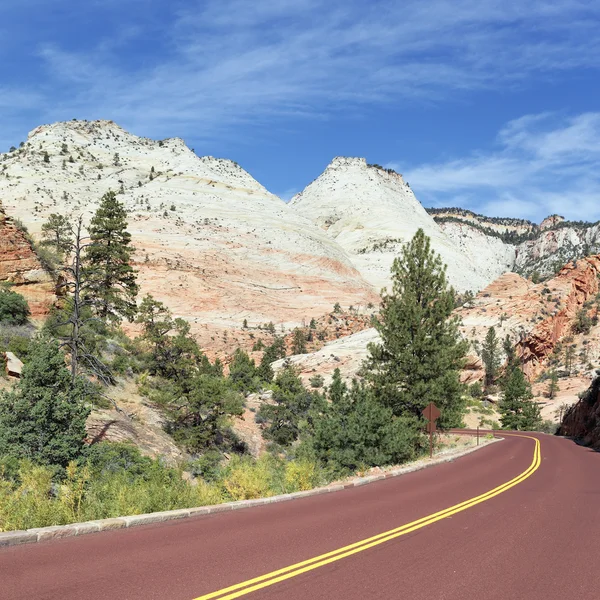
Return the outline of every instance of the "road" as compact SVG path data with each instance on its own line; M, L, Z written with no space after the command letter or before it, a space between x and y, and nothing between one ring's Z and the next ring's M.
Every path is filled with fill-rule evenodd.
M453 462L360 487L294 501L164 523L0 550L0 598L38 600L110 600L276 599L380 600L395 599L559 599L596 600L599 596L599 578L595 564L600 541L600 454L560 438L538 435L540 451L538 460L535 438L509 437Z

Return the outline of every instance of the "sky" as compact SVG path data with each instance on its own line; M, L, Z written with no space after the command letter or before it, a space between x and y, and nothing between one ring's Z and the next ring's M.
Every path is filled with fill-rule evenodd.
M133 133L153 138L181 137L199 154L234 159L272 192L287 200L318 176L335 156L361 156L402 173L424 206L458 206L493 216L514 216L538 221L554 212L576 220L600 220L600 1L596 0L401 0L85 0L0 0L0 152L16 145L40 124L73 119L111 119Z

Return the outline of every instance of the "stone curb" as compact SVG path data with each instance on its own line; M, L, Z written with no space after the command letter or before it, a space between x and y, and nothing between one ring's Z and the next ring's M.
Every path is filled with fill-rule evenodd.
M59 526L51 526L18 531L0 532L0 548L51 540L162 522L191 517L206 515L304 498L361 486L424 469L443 463L452 462L457 458L467 455L501 439L496 438L481 446L476 446L455 454L392 470L385 473L359 478L350 482L334 484L311 490L258 499L238 501L206 506L105 519Z

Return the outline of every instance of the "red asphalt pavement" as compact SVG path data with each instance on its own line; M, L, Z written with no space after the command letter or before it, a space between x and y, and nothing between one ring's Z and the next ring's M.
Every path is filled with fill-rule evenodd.
M217 514L0 550L0 599L57 600L61 599L188 600L339 548L431 514L491 490L525 471L533 459L534 440L509 437L453 462L357 488L281 503ZM357 600L418 599L560 599L597 600L600 596L600 581L595 560L600 546L600 454L566 440L540 434L542 464L533 475L506 492L473 507L414 532L247 595L248 600L300 599Z

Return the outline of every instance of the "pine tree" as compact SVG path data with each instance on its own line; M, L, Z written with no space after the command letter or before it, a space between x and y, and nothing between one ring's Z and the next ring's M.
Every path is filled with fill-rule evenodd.
M138 290L136 282L136 273L130 263L134 250L131 246L131 236L127 229L127 217L124 205L118 201L115 193L110 191L103 196L100 205L90 223L89 231L91 242L87 248L85 275L88 281L88 299L101 319L118 322L122 316L132 321L136 311L136 304L135 300Z
M323 397L317 392L307 390L303 385L296 370L291 366L287 366L280 371L275 380L273 390L273 398L274 404L263 404L260 409L259 414L268 424L264 432L264 437L284 446L289 445L298 439L302 430L311 428L313 424L312 414L318 414L324 407Z
M235 352L230 367L230 379L234 387L241 392L246 393L256 391L258 386L256 379L257 374L254 361L245 352L239 348Z
M335 394L331 402L324 407L314 425L314 434L304 442L319 460L334 472L342 474L355 471L360 468L401 463L413 457L420 444L420 435L417 418L410 416L395 418L391 408L382 406L376 399L371 388L354 381L350 390L336 385L337 390L344 393Z
M90 386L81 378L73 380L65 365L65 360L57 342L37 340L33 344L21 378L14 389L0 394L0 454L30 459L39 463L64 466L81 456L85 446L86 429L85 424L90 411Z
M488 330L482 349L482 358L485 369L485 386L488 387L495 383L500 365L499 346L495 329L492 325Z
M553 369L550 374L550 378L548 388L548 398L553 399L556 395L559 390L558 379L558 375L555 369Z
M293 333L292 354L304 354L307 352L306 341L306 337L302 329L296 328Z
M508 375L505 383L501 400L499 404L500 418L503 428L514 430L525 430L529 431L537 429L542 421L538 404L532 400L533 396L529 382L526 379L521 369L517 367L512 369Z
M573 345L568 345L565 349L565 354L564 359L565 365L565 369L568 375L570 375L573 368L573 363L575 356L575 351Z
M400 257L395 259L392 268L392 292L383 291L380 317L373 322L382 339L382 344L369 344L370 355L365 365L365 378L372 383L376 398L386 406L390 407L397 416L409 415L420 418L422 409L430 402L435 402L442 412L438 425L443 428L461 425L464 410L463 389L458 376L469 344L460 338L457 318L451 316L455 302L454 290L448 287L445 268L439 256L431 248L429 239L420 228L412 240L403 247Z
M42 245L51 246L59 256L67 254L71 249L73 241L73 229L71 224L67 218L63 215L52 213L47 220L42 226Z
M342 380L340 370L338 367L334 371L331 383L328 389L328 397L331 402L338 403L342 401L344 397L347 392L347 388L346 384Z

